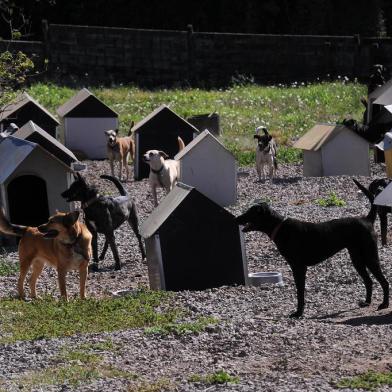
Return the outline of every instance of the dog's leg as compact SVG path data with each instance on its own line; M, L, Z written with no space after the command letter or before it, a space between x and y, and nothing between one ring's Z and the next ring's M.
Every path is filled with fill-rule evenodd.
M381 267L380 267L377 255L376 254L376 258L372 258L373 262L368 262L367 266L370 271L379 283L381 285L383 292L383 302L378 306L378 310L384 309L389 307L389 284L382 272Z
M57 269L58 277L59 288L61 297L66 301L68 301L67 293L66 288L66 276L67 272L63 269Z
M87 276L88 270L88 261L81 263L80 268L79 266L80 284L80 297L81 299L85 299L86 297L85 293Z
M121 268L121 264L117 248L115 242L114 236L112 233L110 236L106 236L106 239L109 243L110 247L112 251L113 256L115 260L115 270L120 270Z
M269 175L271 182L274 178L274 172L273 163L271 163L269 171Z
M256 168L258 176L258 179L260 183L261 181L261 171L259 163L258 165L257 163Z
M88 227L90 231L92 234L92 245L93 259L93 263L91 267L91 270L96 272L97 270L98 272L98 260L99 262L98 255L98 236L97 232L88 225Z
M32 264L33 265L32 274L30 280L30 297L32 298L36 298L36 284L37 280L41 273L44 267L44 263L42 261L35 259Z
M18 294L20 299L24 299L25 298L24 289L24 282L27 274L29 270L31 264L31 260L22 258L20 258L20 271L18 281Z
M116 176L114 174L114 162L111 158L109 161L110 163L111 173L112 177Z
M305 302L305 283L307 268L302 266L297 266L294 268L292 268L293 273L296 287L297 295L297 309L295 313L290 314L290 318L297 318L302 316L303 314Z
M156 185L152 185L151 188L152 196L153 194L154 206L156 207L158 206L157 193L157 189Z
M366 296L365 301L360 301L359 304L360 307L366 307L371 304L372 296L372 287L373 283L366 268L366 261L365 261L368 256L365 252L365 254L362 253L362 249L348 249L351 259L355 269L362 279L365 286L366 292Z
M386 212L379 209L378 212L379 217L380 221L381 233L381 242L383 246L386 246L387 244L387 214Z
M129 173L130 171L128 163L129 155L130 154L126 154L124 160L123 164L126 170L126 182L130 181L129 180Z
M123 163L122 159L120 159L119 162L119 175L118 177L121 182L122 180L123 164Z
M139 232L139 225L137 212L136 207L134 207L129 217L128 221L136 236L138 241L140 251L142 256L142 260L143 260L147 257L146 256L141 236Z
M104 246L101 253L99 257L99 260L104 260L108 247L108 244L109 246L107 239L106 241L106 237L105 239Z

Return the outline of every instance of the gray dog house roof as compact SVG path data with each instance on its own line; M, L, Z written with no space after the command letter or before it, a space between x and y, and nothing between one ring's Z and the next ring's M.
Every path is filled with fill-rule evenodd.
M340 133L346 131L347 131L359 137L361 136L356 134L348 128L343 125L337 124L317 124L312 128L295 143L293 147L309 151L318 151L322 146L330 141ZM362 138L364 141L366 140Z
M54 138L32 121L31 120L13 134L14 137L36 143L45 149L64 163L70 167L71 163L77 161L76 156L72 152L56 139Z
M0 183L4 183L14 172L18 167L35 149L39 149L45 153L48 157L48 159L52 159L58 161L67 171L71 171L71 169L61 161L37 144L29 141L17 138L12 136L9 136L0 143Z
M57 113L58 113L60 117L105 117L118 117L118 114L99 99L94 95L88 90L88 89L84 88L78 92L78 93L65 103L57 109Z
M162 288L175 291L184 290L200 290L224 285L245 284L246 280L246 258L243 247L241 233L233 215L212 201L194 188L178 183L174 188L161 202L141 226L141 234L145 238L149 271L150 283L152 288ZM157 283L157 269L161 269L159 285Z
M381 105L384 106L391 105L392 103L392 79L388 81L383 85L379 87L370 94L369 95L369 101L371 101L375 104Z

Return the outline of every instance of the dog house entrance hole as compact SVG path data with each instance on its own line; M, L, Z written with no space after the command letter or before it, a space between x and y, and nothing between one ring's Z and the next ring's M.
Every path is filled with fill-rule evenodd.
M44 180L34 175L23 175L12 180L7 187L10 217L10 221L15 224L19 224L29 226L37 226L48 221L49 215L48 198L46 184Z

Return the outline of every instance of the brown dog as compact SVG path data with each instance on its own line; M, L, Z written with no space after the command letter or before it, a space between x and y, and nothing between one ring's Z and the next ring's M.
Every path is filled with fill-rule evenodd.
M125 167L126 173L126 181L130 180L129 179L129 171L128 160L130 155L133 161L134 159L135 145L134 141L132 137L132 127L134 126L134 122L132 122L127 137L118 137L118 129L114 130L110 130L104 131L108 139L107 144L107 152L111 170L111 174L114 178L114 162L117 161L119 162L119 175L118 177L121 182L122 176L123 166Z
M29 227L11 224L6 220L4 213L0 208L0 231L6 234L22 237L19 243L20 275L18 281L18 293L20 298L24 299L24 281L31 266L32 272L30 283L30 297L36 298L36 282L46 263L57 269L60 294L67 301L66 282L66 275L68 271L78 269L80 276L80 298L85 299L85 289L88 270L88 265L92 252L91 245L92 235L84 224L78 221L79 211L64 213L59 212L49 218L48 222L38 227Z

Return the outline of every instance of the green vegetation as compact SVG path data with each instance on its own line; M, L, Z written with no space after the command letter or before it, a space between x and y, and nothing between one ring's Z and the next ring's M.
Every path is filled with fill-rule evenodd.
M148 382L150 381L143 381L135 385L133 385L128 388L128 392L152 392L173 391L177 389L175 389L175 385L172 381L165 379L161 379L157 381Z
M341 207L346 205L346 204L345 200L342 199L337 196L335 192L331 192L327 197L319 199L316 199L316 203L320 206L325 207L330 207L334 206Z
M220 370L211 374L203 375L193 375L187 380L190 382L194 382L206 384L210 385L217 384L233 383L235 384L239 382L240 378L237 376L233 376L222 370Z
M120 114L121 134L126 134L132 120L138 121L162 104L168 104L177 113L185 118L198 114L214 112L219 113L221 121L221 140L234 154L241 165L253 164L256 144L253 138L254 131L258 125L265 124L277 140L279 147L278 154L281 162L299 162L301 158L301 151L291 148L293 143L317 122L337 122L351 116L359 120L362 116L363 108L359 97L366 95L365 86L357 83L345 83L338 81L330 83L319 83L307 85L275 86L262 87L253 84L237 85L230 88L217 90L187 89L158 90L150 91L128 86L119 86L111 88L91 88L92 92ZM36 83L29 88L28 92L44 106L54 113L58 107L74 95L77 90L52 84Z
M339 381L336 386L340 388L361 389L370 390L374 390L377 388L388 385L392 385L392 372L382 372L368 371L368 372L358 376L351 378L346 378Z
M107 332L132 328L152 327L157 326L161 327L175 322L182 312L180 309L167 307L166 311L161 313L156 311L157 307L170 299L170 293L155 291L139 291L135 295L119 298L114 298L79 300L74 300L69 302L57 301L51 297L31 302L16 301L12 299L0 300L0 313L2 317L2 322L0 330L1 334L0 342L11 342L19 340L32 340L55 337L68 336L78 333L92 333Z
M6 261L2 259L0 259L0 276L9 276L14 275L18 272L19 268L17 264L11 263Z
M152 327L146 328L145 331L146 334L156 334L165 335L172 334L176 335L195 334L205 331L206 327L212 324L217 324L218 320L212 317L201 317L196 320L191 322L187 322L169 323Z

